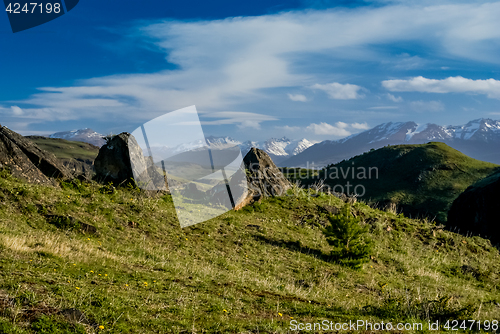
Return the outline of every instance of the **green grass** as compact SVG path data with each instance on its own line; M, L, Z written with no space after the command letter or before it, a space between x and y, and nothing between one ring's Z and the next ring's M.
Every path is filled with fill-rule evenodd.
M339 192L343 189L345 193L348 188L347 183L351 184L350 193L354 194L354 186L358 186L357 194L365 193L361 198L365 201L377 204L383 207L391 203L396 204L397 210L411 217L428 217L444 224L447 218L447 213L452 203L467 187L484 178L498 169L498 165L473 159L450 147L443 143L432 142L427 144L417 145L403 145L389 146L363 154L329 167L321 171L319 175L315 177L302 178L301 183L305 185L311 185L326 177L325 184ZM353 177L353 167L355 172Z
M59 159L67 160L68 159L93 160L98 156L99 148L93 145L87 143L75 141L70 141L61 139L51 138L36 136L31 136L27 138L32 141L41 149L52 153Z
M377 210L359 202L353 205L354 214L367 223L374 242L371 260L360 270L352 270L330 260L330 248L322 231L329 219L329 212L344 205L339 198L294 187L286 196L266 199L237 211L231 211L209 221L182 229L178 225L171 197L163 194L147 194L131 188L119 188L114 191L95 183L63 183L60 189L26 184L0 172L0 333L38 333L42 330L65 333L80 333L83 329L90 333L284 333L289 331L290 321L311 322L327 319L337 322L362 319L374 321L410 322L459 318L490 320L500 318L500 295L498 291L500 266L498 250L479 237L468 238L445 230L431 222L408 219L400 215ZM47 215L70 216L82 224L54 224L47 219ZM76 309L86 318L78 323L67 314ZM84 234L82 223L96 226L97 232Z

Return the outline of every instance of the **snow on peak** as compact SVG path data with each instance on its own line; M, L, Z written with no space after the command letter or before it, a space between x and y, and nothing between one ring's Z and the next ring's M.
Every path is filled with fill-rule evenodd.
M302 152L316 143L303 138L299 140L293 141L287 146L285 150L288 154L289 155L296 155Z
M420 126L418 123L416 128L409 128L406 134L405 141L410 141L413 136L424 131L429 127L429 123L425 123L427 124L421 124Z
M55 138L67 140L72 141L80 141L89 143L100 147L105 144L104 136L101 134L96 132L89 128L74 130L55 133L49 136L49 138Z
M241 150L243 155L244 155L253 147L263 150L267 153L277 156L289 156L296 155L300 153L311 146L317 142L310 141L304 138L299 140L292 140L286 137L281 138L272 138L268 140L263 142L253 141L246 141L240 145Z

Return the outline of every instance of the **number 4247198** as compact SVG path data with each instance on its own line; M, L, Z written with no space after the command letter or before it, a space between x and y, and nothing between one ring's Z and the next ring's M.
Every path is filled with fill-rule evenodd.
M21 3L9 3L7 7L6 6L6 11L10 13L19 14L26 13L24 14L42 13L40 14L47 13L47 14L54 13L61 13L61 3L46 3L45 5L42 3L26 3L21 7Z
M443 327L444 329L449 330L455 331L462 330L485 330L489 331L490 330L497 331L499 328L499 320L485 320L482 322L479 320L465 320L461 321L455 320L448 320Z

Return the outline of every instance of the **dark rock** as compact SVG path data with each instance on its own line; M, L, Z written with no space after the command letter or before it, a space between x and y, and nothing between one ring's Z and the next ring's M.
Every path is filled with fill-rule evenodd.
M258 196L263 197L268 197L284 195L287 190L291 188L291 183L286 179L282 173L276 166L267 153L257 148L252 148L246 155L243 160L247 171L247 177L249 188L257 193Z
M218 201L222 204L228 208L232 206L236 211L247 205L260 198L260 195L255 191L250 188L248 182L247 177L244 170L240 169L233 175L229 181L229 187L233 202L228 204L227 193L227 186L225 182L221 182L208 191L209 195L213 198L214 201Z
M111 182L118 184L135 181L141 188L148 190L168 190L166 178L160 174L157 167L151 162L150 158L146 158L142 150L133 136L129 133L124 132L111 138L99 151L94 163L97 180L104 183Z
M318 208L319 210L332 215L337 215L340 211L340 209L334 206L326 205L322 206L318 206Z
M31 141L5 127L0 127L0 163L3 167L7 167L14 177L20 178L32 183L55 185L56 183L52 178L63 179L72 179L70 171L61 164L54 155L41 149Z
M448 218L447 225L450 227L456 227L460 229L460 233L470 233L486 237L495 242L500 242L500 224L498 224L498 203L500 203L500 170L486 178L467 188L453 203L448 213Z
M245 228L254 228L258 230L260 230L263 228L259 225L251 224L249 224L245 226L247 227Z
M241 169L236 172L229 182L229 186L233 201L234 209L238 210L258 200L263 197L269 197L283 195L291 187L290 183L283 175L266 152L255 148L252 148L243 159L245 170ZM212 188L211 193L215 197L219 194L223 194L227 188L225 183L221 183Z
M70 172L74 177L83 180L90 181L95 174L94 161L89 159L84 160L82 159L71 159L67 160L63 160L62 163Z
M88 234L96 236L98 235L97 228L92 225L84 223L70 216L54 215L46 215L45 217L48 223L53 225L61 229L71 230L75 229L85 234Z
M227 203L227 186L225 182L221 182L208 191L211 197L215 200L228 207L232 206L236 211L264 197L268 197L284 195L291 186L290 182L284 177L282 173L276 166L266 152L252 147L243 160L245 169L241 168L233 175L229 181L229 189L234 203Z

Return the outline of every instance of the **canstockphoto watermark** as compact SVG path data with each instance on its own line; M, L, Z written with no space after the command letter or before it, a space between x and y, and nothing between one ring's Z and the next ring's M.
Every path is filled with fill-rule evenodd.
M307 180L312 181L316 180L321 183L321 190L325 192L336 193L342 193L351 196L361 197L365 195L366 189L363 181L375 179L378 180L379 176L379 171L378 167L364 166L356 166L354 162L351 162L351 165L329 166L320 170L314 169L314 164L307 163L305 168L290 168L285 170L289 177L296 180Z
M318 330L327 331L415 331L422 330L424 326L422 323L407 323L377 322L372 322L363 320L359 320L344 322L335 322L327 319L316 322L300 322L296 320L291 320L289 329L292 331L320 331Z
M146 190L166 190L170 191L180 225L184 227L196 224L211 219L232 209L245 199L248 189L242 155L239 146L231 144L219 145L212 145L206 140L195 105L171 112L156 118L142 125L133 132L129 138L129 154L134 178L140 187Z
M5 9L13 32L14 33L29 29L40 25L55 19L67 13L71 10L78 4L79 0L4 0Z

